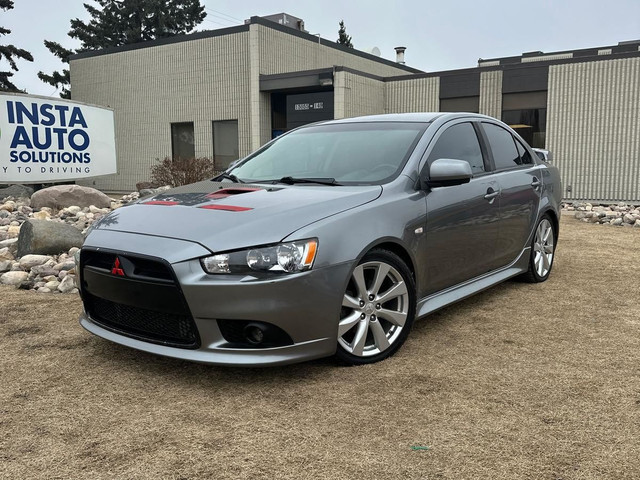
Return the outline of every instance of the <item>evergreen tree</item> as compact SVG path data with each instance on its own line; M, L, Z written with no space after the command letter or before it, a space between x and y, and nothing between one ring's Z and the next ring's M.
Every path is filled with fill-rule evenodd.
M8 45L0 45L0 60L5 59L9 64L11 70L18 71L18 68L15 59L21 59L33 62L33 59L31 53L23 49L18 48L15 46L10 44ZM0 91L17 92L25 92L17 88L9 78L13 76L13 72L9 71L0 71ZM6 11L10 10L14 8L14 4L12 0L0 0L0 9ZM11 33L11 30L5 28L0 26L0 37Z
M338 30L339 37L337 41L337 43L349 48L354 48L351 40L352 38L351 36L346 33L346 28L342 19L339 23L339 32Z
M97 6L85 3L84 6L91 18L87 23L76 18L71 20L71 28L68 35L81 42L81 47L75 51L69 50L55 42L45 41L45 45L51 52L65 63L68 63L69 56L76 53L136 43L188 33L203 21L206 16L205 9L199 0L94 0ZM56 71L51 74L38 73L39 78L44 82L62 89L61 97L70 98L69 70L64 68L61 72Z

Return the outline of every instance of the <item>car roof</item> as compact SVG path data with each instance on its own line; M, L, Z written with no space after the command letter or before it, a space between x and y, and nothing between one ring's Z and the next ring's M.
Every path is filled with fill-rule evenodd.
M318 123L325 124L329 124L375 122L411 122L428 123L440 118L444 120L448 120L461 117L472 117L488 119L494 119L486 116L474 113L458 112L448 113L450 112L417 112L414 113L382 114L354 117L336 120L331 120Z

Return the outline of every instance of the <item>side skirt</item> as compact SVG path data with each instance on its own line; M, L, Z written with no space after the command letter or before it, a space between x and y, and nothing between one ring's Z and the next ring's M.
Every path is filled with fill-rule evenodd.
M526 247L515 261L503 268L496 270L433 294L420 300L417 305L416 312L416 317L422 317L451 304L465 299L475 294L501 283L510 278L526 272L528 268L531 247Z

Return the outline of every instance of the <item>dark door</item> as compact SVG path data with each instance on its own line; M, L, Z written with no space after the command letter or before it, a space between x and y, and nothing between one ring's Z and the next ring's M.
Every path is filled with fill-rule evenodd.
M432 188L426 195L427 208L426 273L428 288L426 294L430 294L463 282L487 272L496 267L495 246L498 236L499 202L499 187L494 177L488 171L488 165L481 149L476 130L471 122L459 122L444 128L437 135L430 150L425 168L438 158L447 158L469 161L474 175L469 183L463 185Z
M542 184L542 179L539 166L534 163L531 152L515 137L506 129L492 123L482 122L483 127L496 170L495 178L499 183L502 192L499 197L500 217L498 236L498 241L496 245L498 266L505 266L516 260L524 248L528 247L530 234L535 227Z

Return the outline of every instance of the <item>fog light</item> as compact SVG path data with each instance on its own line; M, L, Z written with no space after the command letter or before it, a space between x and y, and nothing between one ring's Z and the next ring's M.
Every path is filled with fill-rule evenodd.
M243 332L248 342L257 345L262 343L264 339L264 332L262 328L258 325L254 323L250 323L244 328Z

